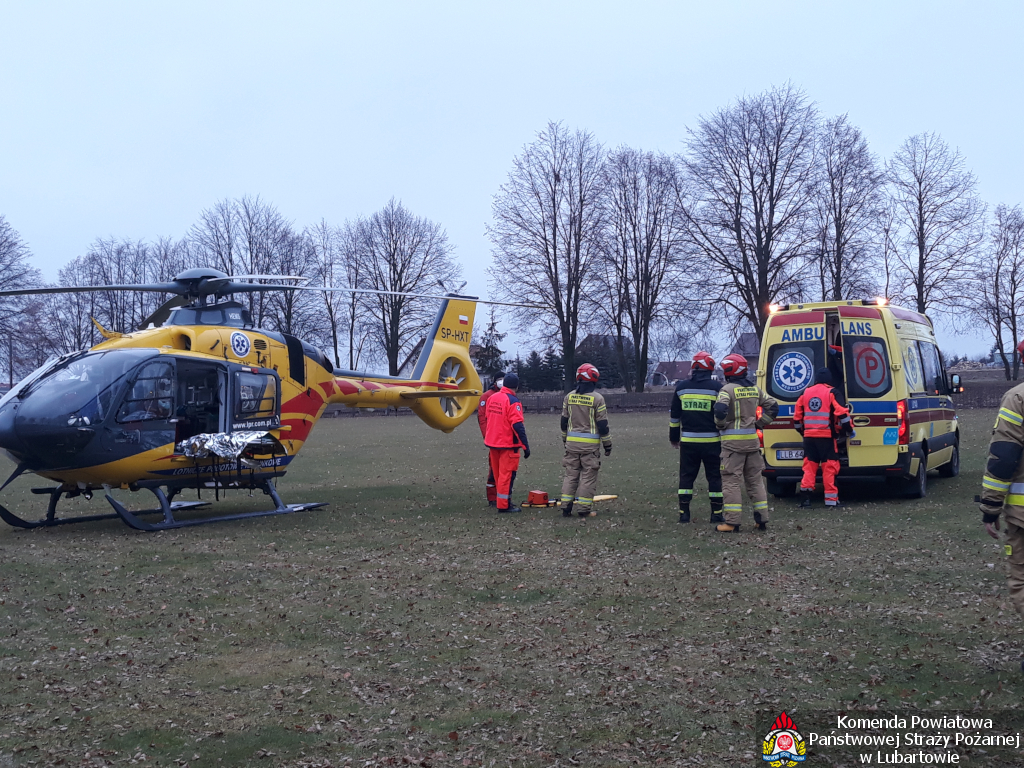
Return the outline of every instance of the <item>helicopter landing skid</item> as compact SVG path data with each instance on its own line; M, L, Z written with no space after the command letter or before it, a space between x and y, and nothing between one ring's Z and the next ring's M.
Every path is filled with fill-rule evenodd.
M38 494L49 494L50 498L48 504L46 516L36 521L28 521L12 513L0 504L0 519L13 527L29 529L112 519L120 517L117 512L65 518L56 517L57 503L66 492L59 488L33 488L32 492ZM210 502L196 501L180 501L168 503L172 512L209 506ZM137 515L145 515L166 514L163 509L153 509L133 513ZM72 493L78 496L78 491Z
M228 521L300 512L325 506L323 502L317 503L285 504L278 494L271 480L267 479L258 485L275 503L275 509L271 510L233 514L184 520L175 519L174 512L185 507L180 506L183 502L171 503L161 487L148 488L156 495L161 509L142 512L131 512L109 494L105 496L123 522L135 529L149 532ZM164 516L163 522L150 523L140 519L139 515L162 512ZM197 502L187 502L193 505Z

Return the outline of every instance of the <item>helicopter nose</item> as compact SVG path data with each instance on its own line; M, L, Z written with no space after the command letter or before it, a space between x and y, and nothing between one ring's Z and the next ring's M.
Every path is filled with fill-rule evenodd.
M15 429L16 414L18 403L9 403L0 408L0 449L6 450L20 459L25 456L25 447L23 442L19 437Z

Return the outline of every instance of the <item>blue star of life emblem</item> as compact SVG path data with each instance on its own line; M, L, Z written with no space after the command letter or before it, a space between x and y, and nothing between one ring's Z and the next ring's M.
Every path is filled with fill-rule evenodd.
M796 351L785 353L778 358L773 368L773 376L776 389L786 393L795 393L804 389L811 381L813 369L812 363L806 355Z
M238 357L243 358L249 354L250 348L250 342L248 338L244 333L238 332L234 332L231 336L230 342L232 350Z

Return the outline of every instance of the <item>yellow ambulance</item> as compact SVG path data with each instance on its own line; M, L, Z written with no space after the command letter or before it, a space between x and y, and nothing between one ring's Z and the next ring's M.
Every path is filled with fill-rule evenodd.
M780 403L778 418L762 432L767 490L780 498L795 493L802 475L803 444L793 425L794 405L804 389L813 383L816 370L829 368L837 394L842 393L849 406L855 434L840 445L840 480L887 480L903 494L917 499L926 495L928 470L937 470L944 478L958 475L960 466L958 423L950 393L962 390L958 374L948 378L931 322L925 315L876 300L837 301L773 306L764 332L757 372L757 384Z

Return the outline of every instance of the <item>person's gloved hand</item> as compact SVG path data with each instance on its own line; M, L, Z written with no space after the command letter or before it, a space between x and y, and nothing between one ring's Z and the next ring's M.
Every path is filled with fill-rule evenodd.
M523 454L523 458L525 459L529 459L531 452L529 448L524 448Z
M604 449L604 454L606 457L609 456L612 450L612 446L611 445L607 445Z
M680 443L677 441L670 441L671 446L675 449L679 449Z

